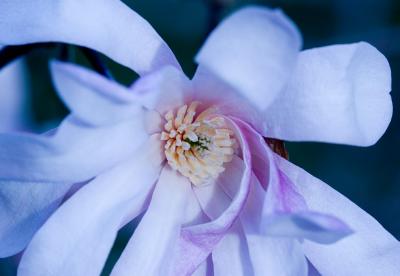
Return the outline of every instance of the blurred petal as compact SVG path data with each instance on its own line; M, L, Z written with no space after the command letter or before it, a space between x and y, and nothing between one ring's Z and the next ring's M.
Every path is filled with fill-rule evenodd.
M4 68L3 67L0 71L0 131L4 131L19 130L23 129L26 123L26 102L28 95L28 87L25 76L25 60L21 59L15 61Z
M114 124L124 120L128 120L141 115L141 108L140 104L135 102L135 98L128 89L113 81L111 81L94 72L73 64L53 61L51 65L51 69L54 83L60 95L73 114L84 122L91 125L98 126L96 125Z
M368 146L374 144L383 135L391 119L392 113L392 103L390 95L391 87L391 73L389 65L386 59L379 51L369 44L363 42L355 44L337 45L307 50L300 54L297 66L286 90L276 100L266 112L264 116L267 127L265 135L291 141L316 141L340 143L363 146Z
M118 124L95 128L84 125L71 116L66 118L59 128L45 135L25 134L0 134L0 165L0 181L15 181L69 183L85 181L95 176L130 156L145 140L148 136L143 129L143 122L140 115L129 121L122 122Z
M126 223L139 214L145 206L153 186L159 175L163 160L161 147L158 136L154 136L136 153L133 158L117 166L108 172L101 175L85 186L60 207L38 232L23 255L19 269L19 275L99 275L117 234L118 230Z
M300 194L304 197L307 204L311 210L334 215L340 218L354 230L354 234L334 244L327 245L319 244L308 241L304 242L303 249L308 259L322 275L396 275L400 274L400 266L398 261L400 258L400 243L391 235L373 218L353 203L321 181L315 178L303 170L279 157L279 167L291 180L296 186Z
M34 234L59 205L72 184L70 183L54 183L32 182L0 181L0 241L1 245L0 250L0 258L11 256L23 250L32 238Z
M162 171L158 182L152 196L150 204L145 214L113 270L112 275L171 275L175 249L178 241L181 229L185 216L185 209L190 199L191 187L189 180L171 169L167 164Z
M279 10L272 10L256 6L242 9L225 19L211 34L195 59L200 65L205 67L234 88L241 94L243 99L248 100L260 110L266 109L277 95L284 87L295 65L297 54L301 46L301 37L295 25Z
M148 22L120 1L116 0L85 0L81 1L69 0L58 1L46 0L37 1L21 0L1 0L0 5L0 44L21 44L52 41L63 42L85 46L103 53L118 62L134 70L140 74L144 74L166 65L172 65L180 68L171 50L155 31Z
M231 129L236 133L235 136L240 144L242 155L244 160L243 165L243 172L239 178L231 178L231 181L237 182L239 187L238 191L233 198L230 204L218 218L208 223L201 224L185 227L182 229L179 247L179 256L192 256L190 259L188 258L178 264L175 268L175 274L180 275L185 275L193 273L196 269L207 257L211 253L213 249L229 230L238 216L244 205L248 194L251 170L251 157L247 143L239 128L231 118L225 118L231 125Z

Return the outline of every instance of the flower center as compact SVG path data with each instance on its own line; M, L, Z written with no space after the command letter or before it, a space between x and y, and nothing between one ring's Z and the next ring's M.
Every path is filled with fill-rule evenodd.
M173 110L168 111L164 116L167 122L164 126L164 130L161 134L161 140L165 141L165 155L168 162L171 167L190 179L194 185L200 185L205 184L210 180L215 179L220 173L224 171L224 163L231 161L237 145L232 132L227 126L224 118L215 114L215 109L212 107L205 110L196 117L196 112L199 102L191 102L189 106L185 105L179 108L175 115Z

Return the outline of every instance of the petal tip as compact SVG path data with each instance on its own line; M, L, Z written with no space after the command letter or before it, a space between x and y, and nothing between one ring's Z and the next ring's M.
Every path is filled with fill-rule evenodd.
M393 109L392 102L390 94L391 90L391 71L389 63L385 56L373 46L365 42L359 42L352 58L352 62L348 69L354 76L352 83L355 90L355 98L356 112L360 130L364 136L364 140L360 144L360 146L369 146L373 145L380 139L387 129L392 117Z

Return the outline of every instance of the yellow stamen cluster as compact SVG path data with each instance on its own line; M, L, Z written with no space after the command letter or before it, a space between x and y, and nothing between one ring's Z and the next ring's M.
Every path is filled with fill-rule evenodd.
M164 126L164 130L161 134L161 140L165 141L165 155L171 167L190 179L194 185L202 185L217 177L220 173L224 171L224 163L231 161L236 147L236 142L233 136L233 132L226 126L224 118L215 114L213 108L206 109L196 117L196 110L200 102L192 102L189 106L185 105L177 109L176 116L172 110L166 113L165 118L167 122Z

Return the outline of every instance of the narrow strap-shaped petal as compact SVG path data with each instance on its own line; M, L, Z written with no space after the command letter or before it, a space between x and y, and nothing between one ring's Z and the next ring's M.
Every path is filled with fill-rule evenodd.
M100 127L89 127L76 120L73 116L66 118L59 128L44 135L26 134L0 134L0 141L0 181L4 181L53 182L58 183L86 181L131 155L148 137L147 133L143 130L143 122L141 116L132 119L118 124Z
M58 1L46 0L37 1L17 0L5 0L0 2L0 44L21 44L52 41L70 43L88 47L103 53L118 62L132 69L140 74L144 74L166 65L172 65L180 68L173 53L149 23L119 0L85 0L81 1L69 0Z
M391 235L372 217L342 195L331 188L327 185L296 166L281 158L277 157L280 160L278 164L279 168L289 177L305 200L310 209L319 212L332 214L340 218L353 229L354 234L334 244L326 245L317 244L313 242L305 241L303 247L304 252L309 260L322 275L396 275L400 274L400 266L398 261L400 258L400 243Z
M24 254L19 269L19 275L99 275L117 234L118 230L126 223L139 214L145 206L153 186L159 175L163 159L159 137L153 136L131 159L117 166L108 172L99 176L82 188L57 210L37 233Z
M392 103L390 95L391 87L391 71L387 60L377 49L364 42L352 44L328 46L304 51L299 55L297 66L287 87L264 114L266 129L264 135L291 141L317 141L348 144L362 146L368 146L374 144L384 133L392 117Z
M192 192L189 180L171 169L169 165L165 165L152 196L150 204L146 212L117 263L113 270L111 275L116 276L127 275L171 275L175 249L178 242L181 226L184 223L186 208Z
M113 81L109 80L102 76L94 72L74 64L55 61L51 62L51 69L53 80L59 94L70 110L74 115L87 124L95 126L114 124L126 120L141 116L141 106L129 89L124 87Z
M239 189L228 208L216 219L208 223L200 224L184 227L181 232L181 236L179 245L180 251L179 256L191 256L191 258L179 263L175 268L175 273L179 275L189 275L195 271L198 265L202 263L212 251L216 245L224 236L233 224L245 204L249 189L251 170L251 158L249 149L246 141L242 133L233 120L226 118L226 119L232 126L232 130L236 133L235 136L240 144L243 158L244 160L244 168L240 180Z
M237 90L243 98L249 101L260 110L264 110L269 106L276 96L284 87L295 65L297 54L301 46L301 37L295 25L279 10L273 10L255 6L242 9L227 18L213 31L196 57L196 61Z
M84 182L100 174L133 154L148 136L134 131L137 127L137 123L129 121L121 124L98 128L88 128L75 121L70 117L65 120L55 134L50 134L44 136L20 134L4 134L0 135L0 195L1 200L0 209L1 218L0 229L0 241L1 245L0 256L4 257L17 253L23 249L32 236L57 207L73 183Z

